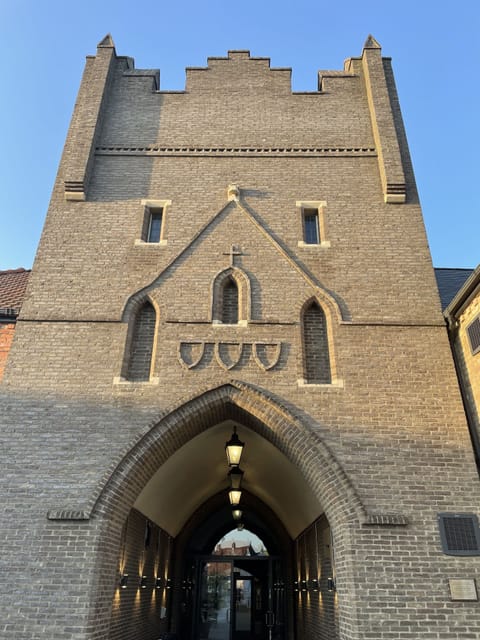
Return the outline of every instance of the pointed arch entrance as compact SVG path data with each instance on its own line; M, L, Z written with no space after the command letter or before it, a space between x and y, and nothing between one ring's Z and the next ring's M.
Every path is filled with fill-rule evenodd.
M112 591L113 609L108 611L100 607L101 598L92 597L90 629L98 628L98 621L103 618L105 631L92 633L91 637L97 639L115 638L108 631L108 621L119 601L119 560L124 523L132 510L139 506L145 511L143 501L156 475L177 457L181 460L187 449L199 438L205 438L223 425L237 424L255 440L264 442L267 450L275 451L284 463L285 470L301 477L311 499L317 501L318 513L330 524L337 553L343 555L339 571L349 572L348 563L351 528L365 519L365 511L347 476L327 447L315 434L312 428L301 421L286 407L264 392L244 383L232 382L200 394L167 411L153 424L146 427L144 435L130 448L99 490L93 508L103 540L108 539L108 545L100 543L97 549L97 565L100 569L97 589ZM285 590L293 604L296 597L294 585L302 576L292 564L292 572ZM302 506L308 513L303 490L298 492L298 502L287 507L292 512ZM283 521L293 544L292 523L285 511L279 520ZM189 506L191 518L212 497L205 494L195 508ZM342 603L340 618L349 619L353 613L348 603ZM178 530L165 532L174 540L188 523L189 517L184 518ZM273 496L265 501L272 500L273 510L280 509ZM291 625L286 637L294 638L294 626ZM172 594L169 606L173 606L175 599ZM256 487L254 493L261 494L261 488ZM167 620L169 626L174 619L174 615ZM195 483L202 489L201 478ZM169 630L176 631L174 621ZM169 488L164 486L162 491L167 494ZM176 566L174 557L171 566Z

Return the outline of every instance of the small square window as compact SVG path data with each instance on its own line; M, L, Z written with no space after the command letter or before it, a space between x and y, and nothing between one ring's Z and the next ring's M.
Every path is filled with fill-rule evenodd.
M156 243L160 242L161 236L163 216L163 209L155 209L153 210L149 210L148 233L147 234L146 241L150 243Z
M319 244L320 240L319 233L319 218L317 209L304 209L303 214L304 243L308 244Z
M467 331L470 343L472 354L480 353L480 316L477 316L470 324L467 328Z

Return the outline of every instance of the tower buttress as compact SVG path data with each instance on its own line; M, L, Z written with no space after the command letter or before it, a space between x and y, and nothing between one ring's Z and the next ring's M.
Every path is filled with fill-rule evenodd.
M379 167L385 203L405 204L406 198L406 182L395 123L391 105L389 91L384 68L385 61L382 57L380 44L370 35L365 43L361 60L375 143L377 150Z
M85 200L96 144L101 127L103 111L116 57L115 46L109 33L98 45L96 56L87 56L86 64L73 114L71 123L65 147L66 157L66 166L64 180L65 196L66 200Z

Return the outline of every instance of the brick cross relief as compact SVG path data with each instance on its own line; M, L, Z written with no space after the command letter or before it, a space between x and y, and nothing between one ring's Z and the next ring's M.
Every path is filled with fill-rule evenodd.
M233 267L235 266L234 261L235 256L239 256L244 255L241 249L242 248L238 249L235 245L231 245L230 251L225 253L224 251L223 255L227 255L230 256L230 266Z

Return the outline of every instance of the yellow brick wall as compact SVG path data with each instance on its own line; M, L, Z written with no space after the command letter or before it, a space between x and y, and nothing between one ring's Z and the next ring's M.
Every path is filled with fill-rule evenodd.
M458 332L455 341L455 348L457 355L457 361L462 380L465 400L469 404L471 411L471 415L477 434L480 434L480 351L473 355L467 330L472 321L480 314L480 287L478 287L476 293L467 306L462 312L458 319Z

